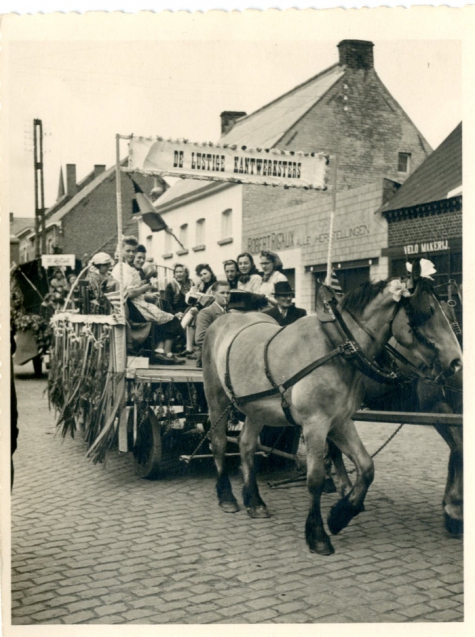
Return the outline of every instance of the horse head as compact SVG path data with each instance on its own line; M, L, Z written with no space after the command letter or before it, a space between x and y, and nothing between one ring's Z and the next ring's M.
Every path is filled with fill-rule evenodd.
M411 275L406 282L406 291L401 296L400 306L393 321L392 328L393 335L399 344L410 350L414 357L425 366L427 372L430 368L433 378L442 375L449 377L461 369L462 365L462 351L450 323L435 294L430 278L421 275L420 259L416 259L413 265Z

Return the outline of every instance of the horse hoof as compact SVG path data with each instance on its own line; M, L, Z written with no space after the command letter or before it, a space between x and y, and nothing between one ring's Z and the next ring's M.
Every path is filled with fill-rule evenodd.
M227 513L234 513L239 512L240 509L238 504L235 502L223 501L225 502L220 502L219 505L222 509L224 511Z
M451 517L446 513L444 513L444 517L445 527L448 532L453 535L459 535L463 534L463 520L458 520Z
M336 535L347 526L356 514L354 508L349 504L347 500L341 500L334 505L331 510L327 520L328 528L333 535Z
M265 506L259 506L257 507L251 507L247 508L247 512L250 517L253 518L267 518L271 517L271 514L270 514Z
M336 486L332 478L326 478L323 487L323 492L328 494L331 493L335 493L337 490Z
M327 540L321 542L317 542L313 547L310 547L310 552L313 553L319 554L324 556L328 556L333 555L335 551L331 542L329 538L325 539Z

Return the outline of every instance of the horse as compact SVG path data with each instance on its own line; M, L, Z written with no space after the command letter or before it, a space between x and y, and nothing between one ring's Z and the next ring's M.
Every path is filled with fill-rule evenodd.
M375 410L459 414L463 414L463 390L461 369L449 378L445 378L443 384L430 382L426 379L415 376L412 366L416 363L411 351L394 343L399 353L410 362L409 366L399 360L395 361L401 371L413 380L396 387L392 385L378 383L366 377L363 378L364 395L363 402L365 407ZM457 535L463 532L463 428L440 425L435 422L434 427L448 445L450 450L446 486L442 504L446 530L452 534ZM340 450L330 442L327 451L327 483L332 485L331 470L331 462L335 467L339 493L343 498L351 489L352 485L345 468ZM451 326L455 326L456 334L461 335L453 308L445 301L441 301L440 305ZM336 490L334 485L332 491Z
M255 518L269 517L269 513L260 495L255 477L254 458L259 433L264 425L285 426L289 416L302 427L307 445L307 487L310 494L310 506L305 527L306 542L311 552L327 555L334 554L334 549L324 527L320 507L320 501L325 479L324 458L327 437L355 464L357 478L350 491L332 507L327 521L330 532L337 535L364 507L364 499L374 476L373 462L361 441L350 417L362 403L362 373L352 362L351 354L342 344L341 330L333 323L323 323L315 316L304 317L282 330L271 317L257 313L237 314L231 312L219 318L208 330L203 347L203 370L204 388L209 408L211 446L218 475L216 487L220 507L227 513L240 511L226 471L226 416L231 405L236 405L246 417L239 440L243 481L243 501L249 515ZM365 284L346 295L340 306L344 320L357 334L359 346L369 360L378 355L392 335L437 374L453 375L462 365L461 350L428 280L420 277L420 263L416 261L407 287L398 279ZM305 366L315 361L322 362L307 374L299 374ZM285 381L294 376L298 378L290 388ZM274 389L280 384L281 392Z
M405 366L403 362L395 360L400 369L413 377L413 382L406 383L404 387L396 387L378 383L366 377L363 379L364 391L364 405L370 409L391 411L436 413L447 414L463 414L463 383L462 370L445 379L443 384L427 382L424 378L414 378L412 366ZM442 504L446 531L454 535L460 535L463 531L463 431L461 427L451 427L435 422L434 427L450 449L446 485ZM343 496L352 488L340 451L330 443L328 449L327 481L330 485L334 482L331 477L331 462L335 467L340 492ZM442 300L440 305L460 343L462 334L452 304ZM399 346L398 350L410 363L415 364L411 351ZM337 490L333 484L333 491Z

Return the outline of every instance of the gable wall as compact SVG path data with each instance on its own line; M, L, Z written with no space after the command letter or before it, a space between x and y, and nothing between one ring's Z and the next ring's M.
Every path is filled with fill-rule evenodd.
M115 173L113 173L101 183L84 199L62 219L63 234L61 244L64 253L73 253L80 259L86 253L90 256L102 248L104 244L117 234L116 192ZM123 225L126 226L132 217L133 188L130 179L122 173L122 197ZM153 178L137 174L133 178L148 195L153 185ZM137 236L137 230L133 233Z

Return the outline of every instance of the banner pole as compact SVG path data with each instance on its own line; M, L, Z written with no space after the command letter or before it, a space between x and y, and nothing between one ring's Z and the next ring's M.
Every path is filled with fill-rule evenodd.
M325 282L325 285L331 287L332 259L333 230L334 220L336 213L336 198L337 176L337 170L338 158L336 154L334 156L333 174L332 183L333 181L332 194L332 208L330 218L329 239L328 243L327 266L327 270Z
M123 261L122 257L123 251L122 241L123 235L122 204L121 182L120 159L120 142L121 136L116 134L116 195L117 217L118 248L117 250L119 262L119 295L120 313L119 317L121 321L125 320L124 307L125 302L123 272Z

